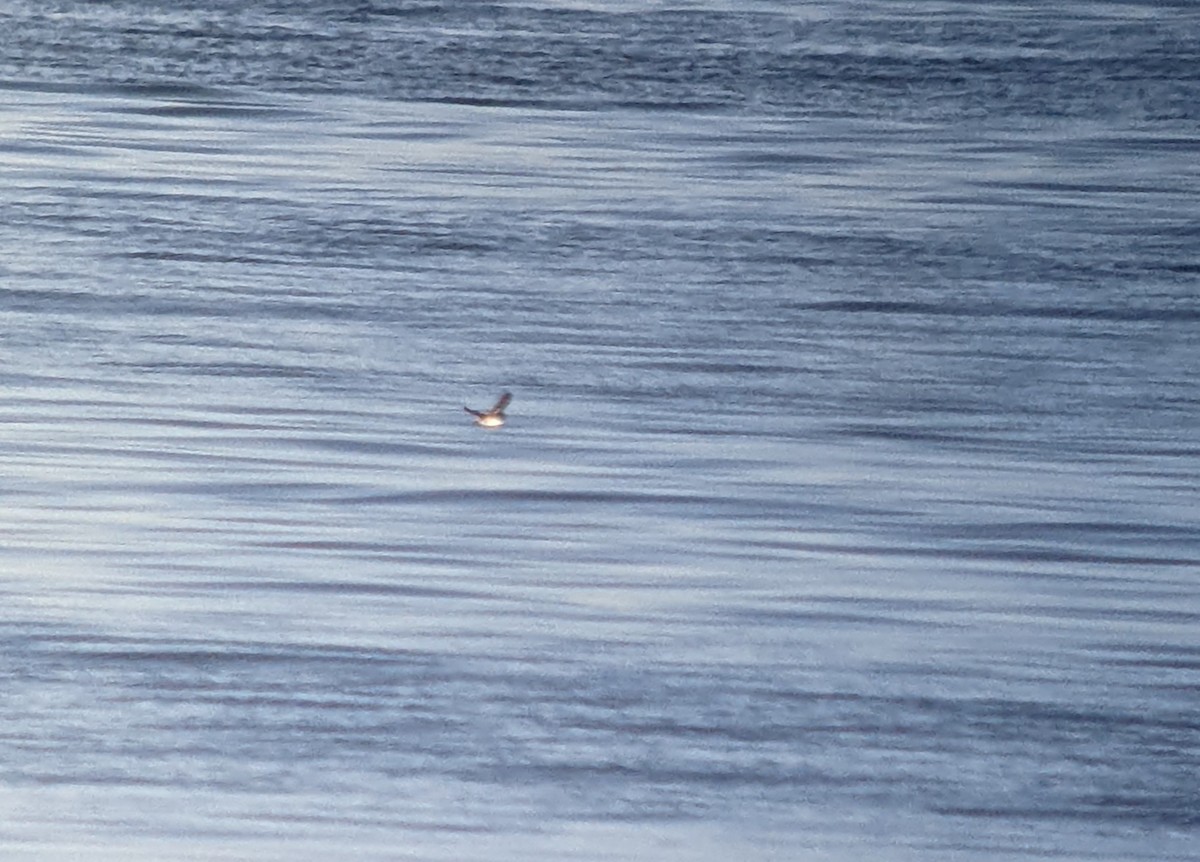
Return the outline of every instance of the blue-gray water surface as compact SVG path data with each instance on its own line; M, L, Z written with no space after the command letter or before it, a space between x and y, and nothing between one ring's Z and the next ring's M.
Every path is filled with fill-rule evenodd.
M92 860L1175 860L1200 858L1200 280L1200 14L1190 2L746 2L105 2L15 0L0 9L0 853L5 859ZM462 406L486 407L505 389L515 394L504 429L475 428Z

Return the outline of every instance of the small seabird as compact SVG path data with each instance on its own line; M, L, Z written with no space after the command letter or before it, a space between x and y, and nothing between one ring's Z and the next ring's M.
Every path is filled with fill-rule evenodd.
M512 399L511 393L505 391L491 409L484 411L477 411L465 406L464 410L475 417L475 424L483 427L496 428L504 425L506 417L504 411Z

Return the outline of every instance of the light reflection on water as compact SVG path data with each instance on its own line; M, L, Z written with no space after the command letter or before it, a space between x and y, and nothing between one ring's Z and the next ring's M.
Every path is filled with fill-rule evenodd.
M1174 226L1185 197L1152 170L1111 186L1052 123L984 142L974 130L811 117L799 125L753 114L558 111L300 96L244 98L29 87L5 90L4 312L0 519L5 598L4 794L11 810L0 843L44 857L294 858L304 856L459 858L487 845L489 858L862 858L1002 858L1015 853L1178 859L1195 827L1196 532L1190 499L1198 453L1183 432L1197 402L1194 299L1169 261L1188 241L1167 229L1151 244L1127 234L1142 215ZM509 387L517 394L505 430L482 433L461 412ZM1095 132L1091 153L1118 174L1140 163L1136 149Z

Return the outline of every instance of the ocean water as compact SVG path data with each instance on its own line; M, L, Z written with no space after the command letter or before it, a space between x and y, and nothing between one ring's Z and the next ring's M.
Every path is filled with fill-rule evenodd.
M1200 14L1188 3L554 2L16 3L0 9L0 682L0 849L5 859L352 860L1200 860L1200 436ZM462 406L486 407L505 389L515 394L505 429L477 429Z

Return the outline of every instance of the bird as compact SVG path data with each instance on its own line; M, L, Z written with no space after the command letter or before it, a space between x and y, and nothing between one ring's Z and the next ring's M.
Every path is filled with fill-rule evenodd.
M504 392L492 408L486 411L478 411L464 406L465 411L475 417L474 423L482 427L497 428L504 425L506 419L504 411L513 398L510 392Z

